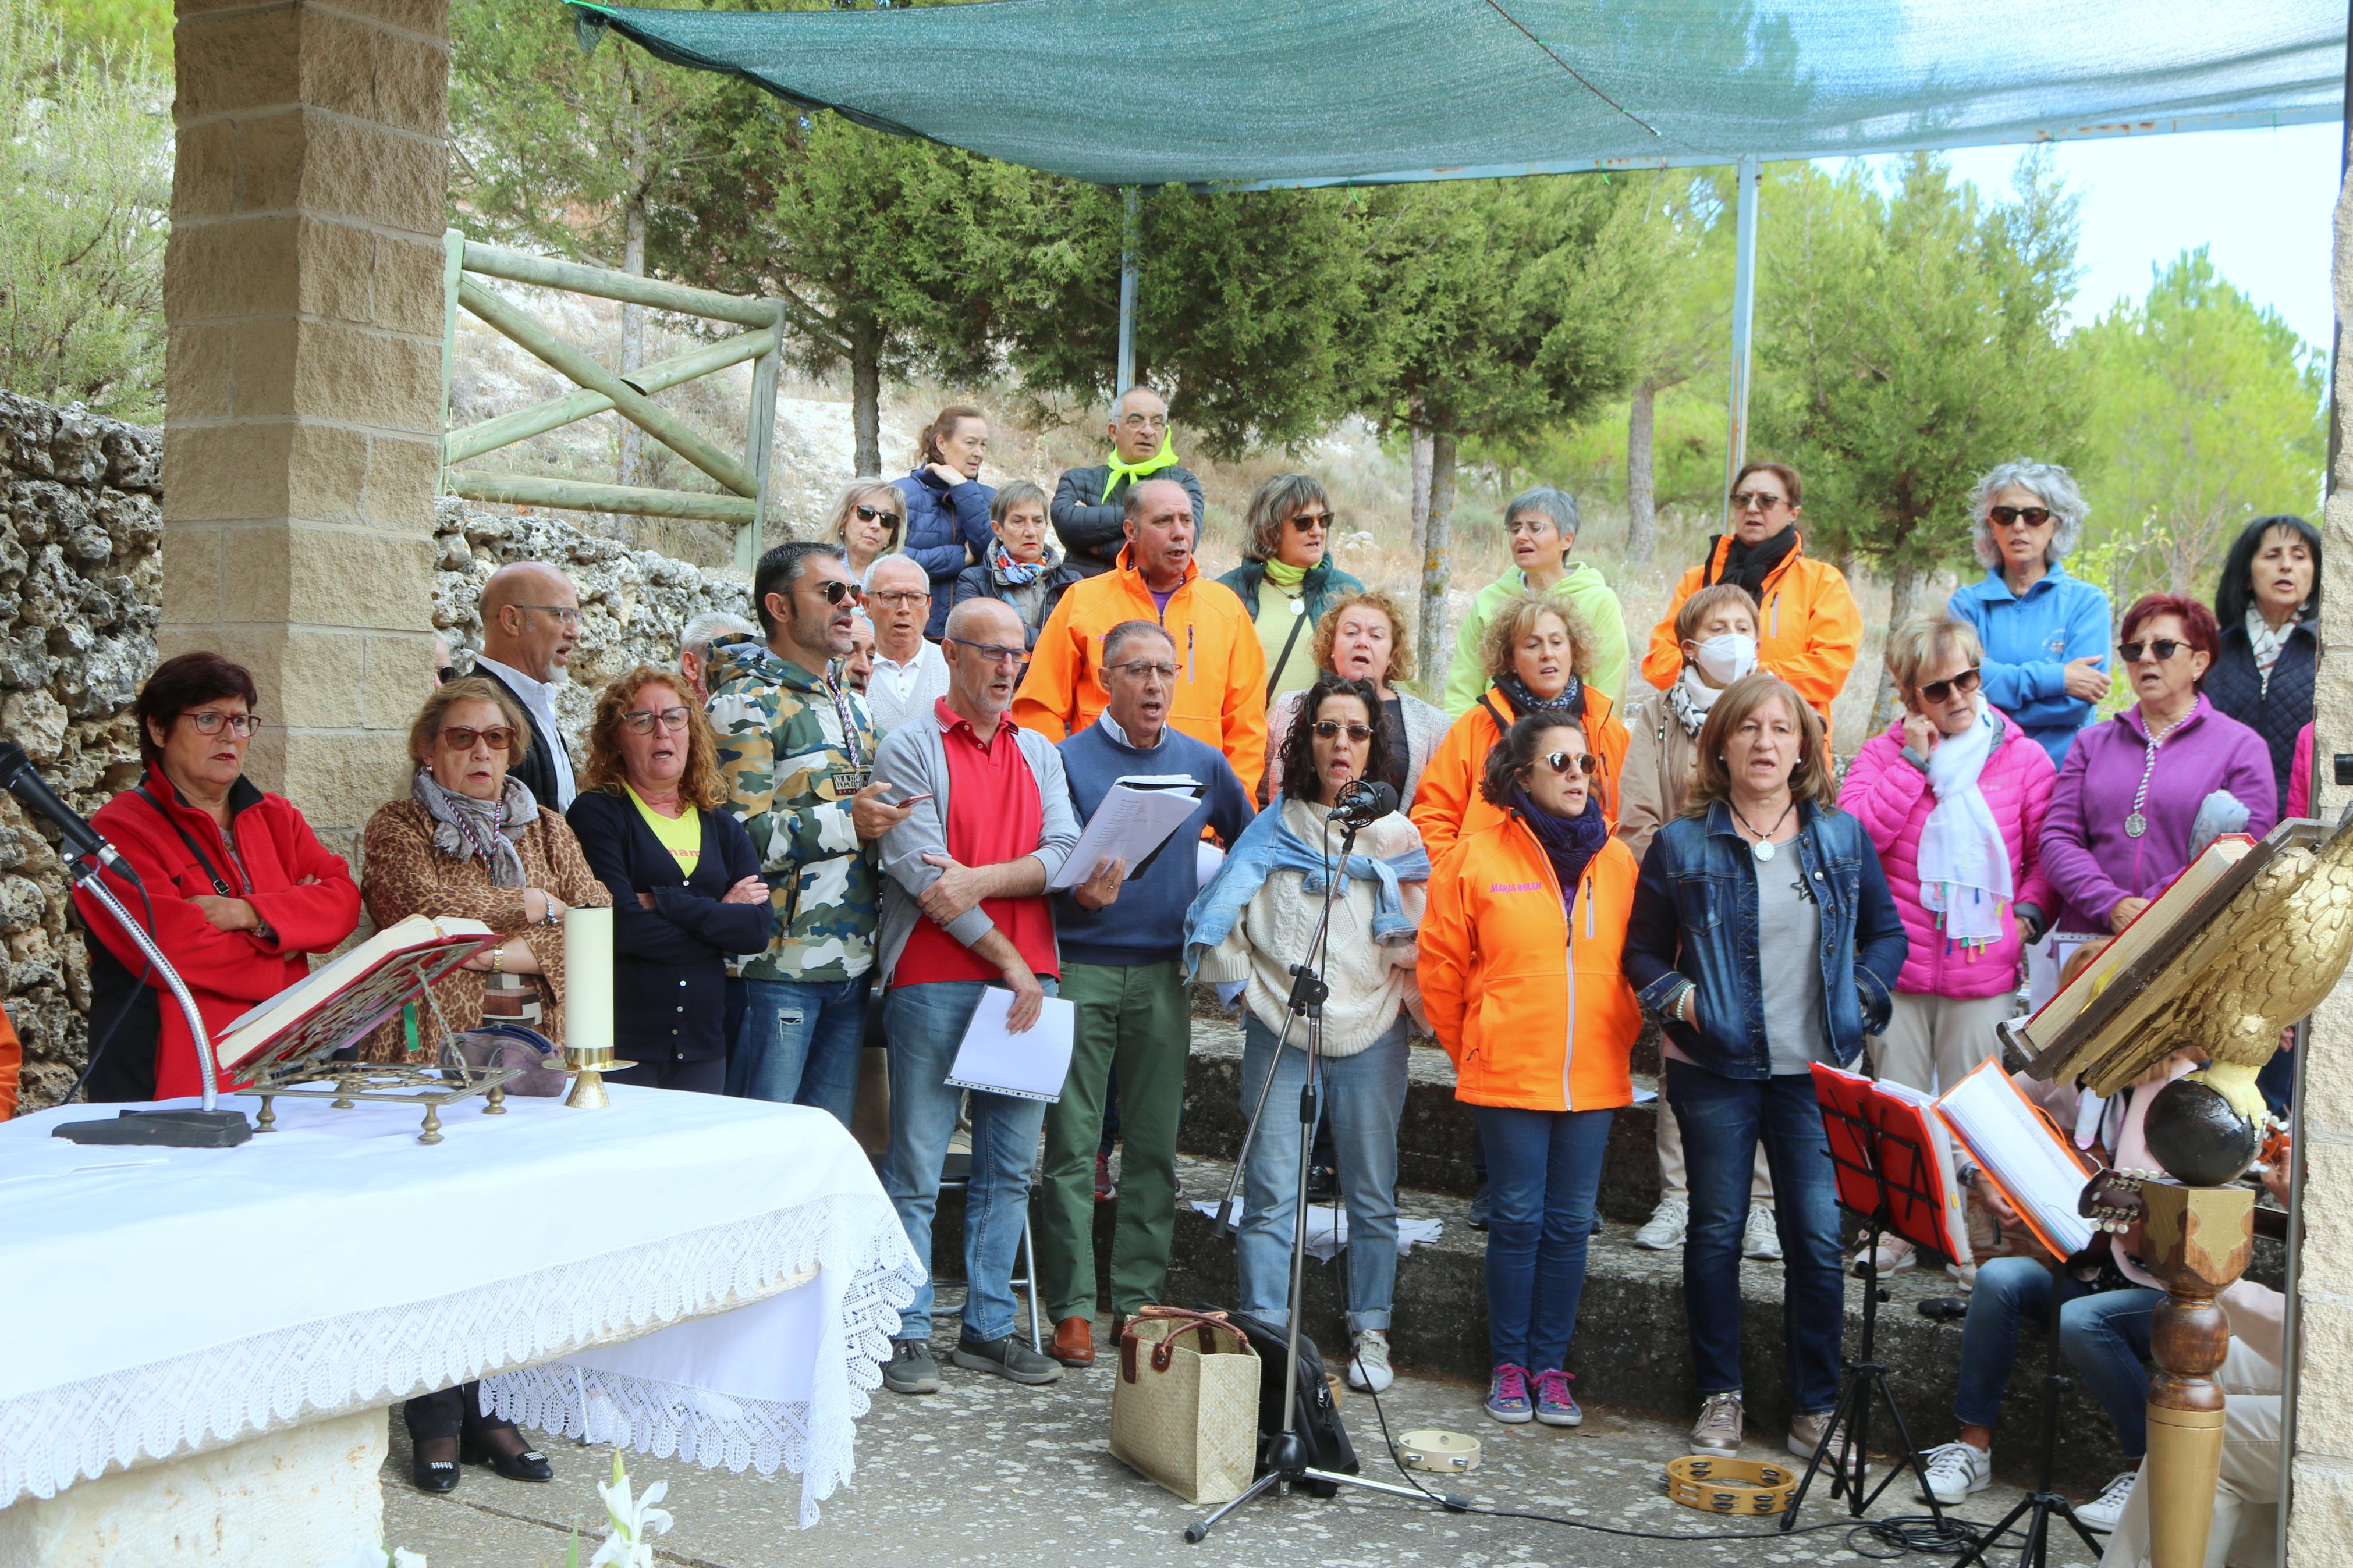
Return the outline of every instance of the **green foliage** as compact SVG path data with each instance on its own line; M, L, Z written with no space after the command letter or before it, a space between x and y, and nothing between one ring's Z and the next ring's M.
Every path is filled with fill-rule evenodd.
M47 8L33 0L0 0L0 385L57 404L78 401L113 416L147 422L160 418L163 369L161 280L171 188L171 83L146 55L97 45L71 49Z
M2090 392L2082 480L2092 512L2085 567L2099 572L2119 608L2146 592L2176 591L2207 595L2228 543L2250 518L2272 512L2310 513L2318 504L2327 448L2326 355L2217 275L2203 247L2185 252L2156 275L2145 302L2121 301L2073 342Z
M1502 476L1501 488L1508 492L1539 483L1565 488L1583 504L1596 502L1622 507L1628 500L1627 448L1630 405L1621 396L1599 406L1576 426L1544 429L1511 442L1465 441L1461 454L1465 464L1494 468ZM1725 409L1721 386L1712 378L1703 384L1676 385L1656 395L1653 468L1656 506L1714 516L1721 508L1725 474Z
M170 69L174 13L172 0L40 0L43 8L60 25L68 46L109 54L162 71Z
M1760 235L1757 384L1750 452L1791 461L1806 478L1805 531L1810 548L1824 553L1850 552L1890 574L1902 616L1918 574L1968 559L1970 489L1979 473L2021 454L2070 463L2082 407L2076 376L2057 336L2073 282L2074 202L2058 190L2042 158L2025 162L2014 200L1987 204L1969 184L1954 186L1941 160L1918 153L1905 161L1894 190L1883 193L1860 166L1836 175L1808 164L1773 172Z

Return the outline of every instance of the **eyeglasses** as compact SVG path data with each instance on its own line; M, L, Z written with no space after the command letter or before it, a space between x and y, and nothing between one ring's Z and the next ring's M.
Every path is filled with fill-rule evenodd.
M859 521L869 522L886 520L896 525L901 520L900 513L887 508L880 508L864 504L858 504L852 509Z
M1508 536L1516 537L1522 534L1537 535L1548 531L1556 531L1558 526L1551 519L1540 516L1523 516L1507 521L1504 530Z
M1313 726L1313 732L1316 738L1329 741L1335 738L1345 731L1349 740L1359 744L1370 741L1372 731L1369 726L1360 723L1344 723L1333 721L1319 721Z
M986 661L992 663L1018 662L1028 659L1028 650L1023 647L980 643L959 637L949 637L945 640L974 650Z
M1597 773L1599 761L1591 753L1570 754L1565 752L1554 752L1544 755L1541 760L1556 774L1566 775L1573 765L1579 774L1589 777Z
M554 616L562 626L568 629L576 629L580 623L580 612L576 607L544 605L517 605L518 609L539 610Z
M870 591L865 596L867 601L893 608L914 603L928 602L932 596L927 591L906 590L881 591Z
M1329 528L1332 519L1330 511L1314 512L1302 511L1288 519L1288 525L1302 531L1309 531Z
M517 731L512 726L499 726L483 729L453 726L441 729L438 738L445 750L470 752L478 742L487 743L491 750L503 752L512 750L517 738Z
M1734 492L1730 499L1732 509L1736 511L1745 511L1752 508L1768 512L1776 507L1786 503L1786 498L1776 493L1752 490Z
M690 711L683 706L672 706L658 710L634 710L623 715L623 721L632 732L642 734L650 732L658 721L666 731L681 731L688 727Z
M818 581L816 584L817 590L828 605L838 606L856 592L853 584L845 580L838 578L826 578Z
M2038 529L2052 520L2052 512L2042 507L2018 508L2008 506L1995 506L1987 512L1989 522L1996 528L2008 529L2021 522L2031 529Z
M1125 663L1106 667L1137 679L1155 679L1163 682L1173 682L1178 672L1177 667L1171 662L1131 661Z
M182 716L190 721L200 733L212 736L220 732L225 724L237 737L249 738L265 725L258 717L248 714L229 714L208 710L185 712Z
M1161 429L1166 427L1167 420L1166 415L1156 416L1131 412L1122 417L1121 423L1128 427L1142 429Z
M2145 652L2159 662L2169 660L2178 652L2190 645L2170 638L2160 638L2146 643L2137 640L2119 644L2119 653L2126 663L2141 663Z
M1956 690L1964 695L1975 692L1980 685L1981 677L1979 668L1972 667L1947 679L1926 684L1918 688L1919 696L1927 702L1942 703Z

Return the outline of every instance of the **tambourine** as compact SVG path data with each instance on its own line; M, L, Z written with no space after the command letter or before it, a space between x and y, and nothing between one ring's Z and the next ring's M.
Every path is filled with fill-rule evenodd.
M1799 1472L1789 1466L1703 1455L1687 1455L1670 1461L1665 1468L1665 1492L1678 1504L1713 1514L1774 1517L1787 1510L1799 1482Z
M1460 1473L1477 1467L1481 1455L1481 1445L1476 1438L1455 1432L1435 1429L1419 1429L1403 1433L1398 1440L1398 1457L1409 1468L1436 1473Z

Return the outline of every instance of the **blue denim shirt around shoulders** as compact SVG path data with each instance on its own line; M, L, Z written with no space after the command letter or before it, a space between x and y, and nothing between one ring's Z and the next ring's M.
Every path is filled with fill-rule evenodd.
M1715 801L1702 816L1679 817L1660 829L1643 858L1626 940L1624 966L1644 1008L1661 1016L1667 1037L1695 1065L1726 1078L1761 1079L1773 1076L1762 1004L1756 862L1724 802ZM1842 1065L1853 1063L1867 1036L1885 1028L1893 986L1909 946L1876 853L1859 822L1843 812L1804 804L1798 838L1776 847L1781 855L1795 854L1821 910L1822 1001L1831 1045ZM1687 984L1697 989L1697 1028L1665 1016Z

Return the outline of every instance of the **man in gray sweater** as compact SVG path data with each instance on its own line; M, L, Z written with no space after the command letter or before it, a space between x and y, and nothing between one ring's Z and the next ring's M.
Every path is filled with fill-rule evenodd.
M1170 435L1166 401L1145 385L1131 387L1115 401L1108 428L1113 449L1106 463L1066 471L1060 477L1050 505L1050 520L1064 547L1068 563L1088 577L1113 568L1124 544L1124 499L1131 487L1147 478L1166 479L1180 485L1191 500L1196 532L1205 524L1206 504L1200 480L1177 462Z
M949 693L889 733L876 755L876 776L912 793L912 812L881 841L883 888L879 943L892 1095L883 1181L916 1256L928 1264L942 1169L964 1091L945 1081L976 1008L992 984L1012 991L1007 1026L1017 1035L1035 1026L1060 970L1046 889L1079 836L1059 753L1043 737L1022 730L1007 715L1027 650L1021 622L1009 605L990 598L956 605L944 626ZM1040 1100L975 1089L970 1093L971 1167L964 1226L964 1262L968 1289L954 1363L1030 1384L1056 1382L1062 1369L1016 1335L1010 1277L1024 1231L1045 1106ZM883 1383L897 1394L936 1392L940 1373L929 1347L934 1289L928 1279L902 1315Z

